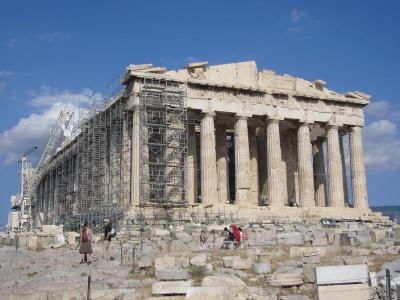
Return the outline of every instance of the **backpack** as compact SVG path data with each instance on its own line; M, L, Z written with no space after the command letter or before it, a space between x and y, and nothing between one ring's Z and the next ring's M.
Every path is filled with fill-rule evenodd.
M110 233L110 237L113 238L117 235L116 229L114 228L112 228Z

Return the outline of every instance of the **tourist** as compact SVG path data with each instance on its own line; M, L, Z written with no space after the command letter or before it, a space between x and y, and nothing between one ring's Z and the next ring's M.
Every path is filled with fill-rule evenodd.
M201 233L199 238L200 240L200 247L204 250L208 248L208 242L205 232L204 228L202 231L201 229Z
M104 228L104 234L103 253L103 259L107 260L107 261L111 260L111 241L112 235L111 237L112 225L112 221L110 220L104 220L106 221L106 225Z
M238 244L236 245L239 245L241 241L240 236L240 231L239 231L237 226L235 223L233 226L232 224L232 229L234 237L234 241Z
M92 232L90 228L89 222L85 222L81 231L80 236L80 248L79 252L83 255L81 262L81 263L85 263L89 264L91 263L90 259L88 262L88 255L92 254L93 253L92 248L92 241L93 237Z
M240 226L238 229L240 233L240 239L242 244L247 245L248 236L247 235L245 231L243 231L243 230ZM244 244L245 243L247 244Z

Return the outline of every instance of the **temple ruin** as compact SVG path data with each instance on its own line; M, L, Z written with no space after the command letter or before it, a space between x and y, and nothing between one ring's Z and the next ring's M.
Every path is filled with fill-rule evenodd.
M200 209L212 208L214 212L235 212L243 216L258 218L271 217L319 218L324 217L361 218L371 215L368 203L365 169L363 160L362 131L364 124L363 108L369 103L370 96L360 92L339 93L327 89L323 80L309 81L285 74L279 75L270 70L258 70L255 61L210 66L207 62L190 63L185 68L174 71L150 65L129 65L121 81L123 88L82 120L77 134L67 141L40 169L33 189L32 214L44 224L71 224L84 218L100 219L111 214L118 218L126 218L128 214L132 220L142 212L161 208L184 211L196 207ZM346 165L345 156L347 144L350 158L350 168Z

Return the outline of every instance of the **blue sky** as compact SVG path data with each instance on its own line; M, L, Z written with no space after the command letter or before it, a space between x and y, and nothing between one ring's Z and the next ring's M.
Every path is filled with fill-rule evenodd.
M366 112L365 144L369 198L372 205L400 205L398 200L400 176L400 101L400 21L398 17L400 2L396 1L196 1L165 1L46 1L3 1L0 10L0 100L2 105L0 123L0 224L5 225L9 204L9 196L18 190L18 155L34 145L43 146L50 127L54 123L62 102L77 106L85 102L89 95L104 94L108 82L129 64L151 63L173 69L182 67L189 62L206 60L213 64L250 60L256 60L259 69L266 68L311 80L324 79L329 89L341 92L359 90L372 95L372 103Z

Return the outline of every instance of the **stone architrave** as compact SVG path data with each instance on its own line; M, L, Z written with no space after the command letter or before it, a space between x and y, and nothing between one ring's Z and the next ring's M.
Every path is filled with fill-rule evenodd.
M202 118L201 123L201 180L202 202L205 206L216 202L218 198L217 187L217 180L216 157L216 147L214 127L214 118L215 114L207 112Z
M221 126L217 126L216 133L216 147L217 163L218 185L218 200L220 204L225 204L229 202L229 188L228 157L226 139L225 133L226 129L224 126L220 125Z
M266 136L267 134L267 176L268 180L267 191L268 189L267 199L270 207L278 208L284 206L282 191L282 157L280 141L279 120L271 118L267 120Z
M313 162L314 180L315 202L317 206L322 207L327 206L326 201L326 178L325 167L324 152L323 145L325 138L323 137L318 137L313 146Z
M256 128L250 126L249 131L249 141L250 163L250 201L253 206L258 206L259 200L259 184L258 161L257 144L256 135Z
M345 206L348 205L349 201L348 196L347 177L346 170L345 156L344 151L344 138L345 132L341 131L339 134L339 141L341 157L342 164L342 168L343 186L344 198L344 202Z
M353 207L361 209L368 209L368 200L366 184L365 167L363 157L362 131L362 128L358 126L353 126L350 131L350 159L351 165L352 185L353 203Z
M298 128L297 134L298 148L298 163L299 199L299 203L301 207L315 207L314 194L313 171L312 163L311 158L312 160L312 147L310 139L310 129L308 123L301 123Z
M238 116L235 123L235 170L236 196L235 203L242 206L249 206L250 182L250 162L249 143L248 132L247 117L243 116Z
M329 206L336 207L344 207L343 181L342 164L340 151L338 130L337 126L330 125L327 130L328 162L328 175L329 183L328 202Z
M198 197L197 174L197 151L196 138L195 125L191 123L188 127L188 156L187 160L188 176L187 174L188 202L189 204L193 204L197 201Z

